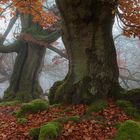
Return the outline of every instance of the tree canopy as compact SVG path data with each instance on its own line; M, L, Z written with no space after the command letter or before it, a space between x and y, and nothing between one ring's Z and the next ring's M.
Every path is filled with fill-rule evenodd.
M82 1L76 0L78 1L73 1L67 0L63 6L58 3L64 3L62 2L56 1L61 14L62 19L64 18L63 22L71 25L68 25L71 29L68 42L65 45L66 49L68 52L68 58L71 63L76 61L80 62L78 54L70 54L69 48L76 46L77 43L74 43L71 47L67 47L67 45L71 41L77 38L76 35L83 38L82 34L88 34L86 39L85 37L82 42L79 40L80 47L84 46L83 51L79 49L80 50L72 50L75 51L79 51L84 53L82 56L86 55L85 54L85 45L86 47L86 53L88 53L88 49L94 53L92 55L93 57L95 52L100 54L95 54L100 58L95 58L100 61L106 61L101 63L105 63L109 60L105 60L109 58L104 58L104 60L100 60L101 58L106 57L105 51L107 51L109 45L111 44L103 44L103 40L100 40L100 44L95 42L95 47L97 44L97 48L88 47L88 43L85 42L90 39L89 35L92 28L94 31L91 36L92 36L98 32L100 32L96 34L100 34L104 38L106 33L110 36L104 40L110 38L108 41L114 46L110 32L112 32L112 28L113 20L115 15L118 20L118 24L123 30L125 35L129 37L134 36L140 37L140 27L139 20L140 16L139 9L140 9L139 0L113 0L111 1L107 0L103 0L87 1L84 6ZM50 10L45 6L46 0L5 0L0 1L1 8L0 9L0 14L1 18L5 18L5 12L9 12L11 16L9 27L5 33L2 37L1 44L3 44L4 39L8 34L11 28L14 24L18 17L20 17L23 29L25 25L26 31L22 31L19 38L26 42L35 44L40 46L44 46L49 48L49 43L53 41L50 37L56 35L60 36L60 25L59 28L57 22L60 18L51 10ZM98 30L97 32L93 27L82 32L79 30L80 24L75 23L80 21L86 24L90 24L92 19L93 24ZM118 78L118 74L115 51L113 47L112 50L108 50L112 52L112 56L115 60L112 60L112 69L109 73L115 69L116 79ZM11 52L15 51L18 52L17 47L18 45L14 43L9 47L5 47L1 46L1 52ZM48 37L44 37L50 32L55 31L58 26L58 30ZM81 65L76 63L74 69L78 70ZM79 76L74 78L79 80L82 76L80 76L78 71L78 73L73 75ZM63 36L67 37L66 33L67 34L63 27L62 28ZM94 40L102 39L95 35ZM102 22L107 23L102 26L104 27L99 27ZM102 31L102 35L99 30L103 30L105 30L101 28L106 28L106 31ZM60 54L66 57L64 54L55 49ZM40 25L40 29L38 31L38 27L36 25ZM69 21L64 21L66 17ZM94 81L97 81L102 77L98 78ZM81 28L85 27L81 24ZM95 62L99 65L99 61ZM86 71L87 68L82 68ZM112 18L105 18L109 16ZM85 10L86 7L89 10ZM75 56L72 59L71 56ZM104 65L106 68L109 67ZM62 8L64 10L61 12ZM94 89L92 87L91 91ZM65 9L67 6L67 10ZM91 45L89 42L89 46ZM84 18L82 19L79 18ZM98 66L101 67L103 66ZM103 72L98 72L101 73ZM101 75L103 74L98 74Z
M140 38L140 0L119 0L118 4L117 15L118 16L122 23L122 25L119 25L123 27L124 33L126 36L131 37L129 36L134 36L134 37L136 36Z
M17 15L17 11L24 14L29 14L33 16L33 22L38 22L41 26L46 28L47 27L55 23L58 18L55 14L47 10L48 8L43 4L48 1L46 0L1 0L0 3L0 17L3 18L4 18L3 12L4 13L5 11L9 11L11 16L12 17ZM125 35L129 37L132 36L138 36L140 39L140 11L140 0L110 0L109 3L112 5L116 5L114 6L118 8L116 9L115 10L112 6L112 14L116 14L117 18L120 18L118 19L122 21L120 22L119 20L118 23L122 29L123 27L124 33ZM100 0L103 5L105 5L107 2L108 4L108 0Z
M42 0L41 1L39 0L2 0L0 3L1 6L0 11L1 12L0 15L4 18L3 14L7 9L10 13L11 17L16 16L18 12L24 14L28 15L29 14L33 17L32 21L34 22L38 22L41 26L46 28L47 27L54 23L55 22L57 18L53 13L53 12L48 11L48 10L44 5L43 7L43 3L46 1Z

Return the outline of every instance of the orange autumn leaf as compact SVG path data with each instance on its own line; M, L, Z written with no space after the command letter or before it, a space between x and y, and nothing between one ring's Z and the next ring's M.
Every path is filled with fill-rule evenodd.
M124 35L128 37L134 36L132 37L135 37L136 36L140 38L140 0L119 0L118 3L118 15L122 22L124 31Z
M20 13L27 14L28 16L28 14L32 15L33 19L33 22L38 22L41 26L46 27L50 25L55 23L57 21L57 17L52 13L48 11L44 10L43 5L43 3L46 1L41 0L43 1L37 0L21 0L23 1L19 0L1 0L0 4L1 4L3 8L0 8L0 14L2 14L3 10L8 10L9 7L11 13L10 14L11 16L15 16L15 10L16 10ZM5 5L8 5L6 9L5 6Z

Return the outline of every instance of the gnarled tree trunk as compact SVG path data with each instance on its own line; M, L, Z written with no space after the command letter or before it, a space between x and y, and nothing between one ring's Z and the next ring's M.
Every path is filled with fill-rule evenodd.
M119 86L118 79L119 74L116 57L116 52L113 40L112 33L112 28L114 21L114 15L112 11L115 9L116 4L115 2L98 0L89 0L85 1L77 0L56 0L59 9L63 20L62 31L63 29L63 41L67 50L68 55L69 59L69 72L64 80L60 82L56 82L51 89L49 97L50 99L50 103L63 102L76 103L88 103L92 102L97 99L101 98L105 98L109 96L118 91Z
M57 40L60 36L60 29L59 29L55 31L44 31L42 27L40 27L37 23L33 23L32 21L32 17L29 15L25 15L21 14L21 21L22 29L21 34L17 42L18 46L17 56L16 59L13 72L10 80L10 84L9 88L5 91L4 98L6 100L18 99L24 101L29 101L33 99L39 98L40 96L43 92L39 84L38 77L39 71L46 51L46 47L48 47L53 50L49 44ZM43 42L42 40L43 37Z
M39 96L42 92L42 90L39 84L38 79L38 75L40 70L41 64L45 54L46 48L47 48L58 53L64 57L66 57L59 49L52 47L51 43L55 41L59 38L61 34L60 29L58 25L59 21L57 22L53 25L45 30L36 23L32 22L32 16L17 12L19 11L17 9L16 14L16 16L11 19L7 28L5 32L1 37L0 35L0 52L5 53L17 52L17 55L16 60L14 65L14 69L11 76L9 88L5 91L4 95L4 99L8 100L12 100L17 99L24 101L29 101L36 98L39 98ZM16 21L18 17L19 16L20 16L22 29L20 36L18 40L6 47L3 44L5 40L5 39L11 30ZM55 6L52 6L49 10L53 12L58 16L59 12Z
M37 45L30 44L25 42L21 42L21 46L15 61L14 68L10 81L10 85L8 89L6 90L4 95L4 99L8 100L17 99L24 101L29 101L33 99L39 98L39 97L43 92L38 82L38 73L40 69L41 64L45 53L45 48L37 46Z

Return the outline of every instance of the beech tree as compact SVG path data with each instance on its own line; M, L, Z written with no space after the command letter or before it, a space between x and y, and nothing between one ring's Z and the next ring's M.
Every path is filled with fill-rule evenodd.
M4 99L9 100L15 99L19 99L23 101L29 101L36 98L39 98L42 92L42 90L38 82L38 76L42 62L45 53L45 49L48 48L55 51L60 51L57 49L55 49L49 44L57 40L60 36L61 35L59 25L58 27L58 22L56 23L53 18L53 14L49 16L50 12L47 13L41 9L42 5L43 4L38 1L37 0L34 4L34 1L10 1L12 2L7 1L9 7L14 6L16 10L11 10L13 16L9 23L9 25L2 37L1 40L0 52L5 53L17 52L17 56L15 61L14 68L10 81L10 85L8 89L6 90L4 95ZM6 37L15 23L18 17L20 17L22 29L20 34L15 42L9 46L4 46L3 43ZM1 14L7 9L5 8L1 10ZM6 4L6 0L5 2L4 0L2 4ZM26 6L30 3L28 2L32 2L28 7ZM37 13L35 11L36 9ZM46 30L43 29L46 28Z
M62 37L67 51L69 62L69 71L66 77L63 81L56 82L50 91L50 103L62 102L77 103L88 103L92 102L97 99L106 98L115 95L122 90L118 82L119 72L116 57L116 52L113 40L112 33L112 28L114 21L115 13L122 22L121 26L124 30L124 34L128 36L139 36L139 19L140 15L139 10L139 0L125 0L125 2L116 0L89 0L85 1L77 0L74 1L70 0L56 0L59 9L61 14L62 20L62 30L63 32ZM41 46L47 46L39 32L38 31L42 33L42 28L47 28L56 21L57 17L53 16L52 13L44 12L42 4L42 1L28 0L24 1L12 0L8 6L8 7L12 7L12 12L15 6L17 11L10 14L14 15L19 14L21 17L21 21L23 21L22 28L26 30L27 26L29 30L21 34L19 38L22 39L14 46L18 46L18 44L22 44L24 46L31 46L27 50L32 48L33 44ZM28 84L19 90L20 88L19 84L14 91L15 94L14 97L17 97L18 93L16 91L20 90L20 98L24 99L28 99L33 98L35 90L27 90L32 91L27 98L22 93L27 86L28 88ZM2 0L2 3L6 3L10 1L7 0ZM38 40L36 39L39 38L33 35L37 35L42 38ZM2 14L5 8L1 8L1 12ZM23 81L20 83L24 83L24 80L18 79L18 81ZM47 38L47 34L43 32L43 36L45 35ZM11 47L10 47L12 51L16 47ZM35 32L34 32L32 27L35 27ZM49 40L47 45L53 40ZM35 78L31 78L33 83ZM29 64L27 63L27 66L32 66ZM29 52L25 54L28 56ZM33 25L31 27L28 25ZM10 92L13 90L9 90ZM129 16L131 19L130 21Z
M69 71L66 77L63 81L56 82L51 89L49 98L51 103L61 102L78 103L89 103L94 101L98 99L105 98L118 94L122 89L120 86L118 81L119 73L116 57L116 52L113 40L112 33L112 28L114 21L115 13L121 19L125 35L129 36L133 35L139 37L139 29L140 15L139 10L140 8L139 4L139 0L119 0L87 0L86 2L82 0L56 0L56 2L61 14L62 20L63 41L67 50L69 61Z

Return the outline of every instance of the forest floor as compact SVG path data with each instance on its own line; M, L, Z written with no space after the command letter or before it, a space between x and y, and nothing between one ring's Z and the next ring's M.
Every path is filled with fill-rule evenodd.
M124 122L124 121L132 119L132 117L127 116L124 111L120 108L110 99L107 102L107 107L102 110L95 112L90 112L90 115L86 115L87 109L88 111L88 106L83 104L79 105L57 105L49 107L49 109L33 114L31 113L27 113L25 117L26 117L27 121L23 123L19 123L16 118L13 114L13 112L20 109L21 108L21 104L13 105L0 106L0 140L32 140L32 139L29 135L29 130L32 128L40 127L42 125L47 123L48 122L53 121L57 119L63 118L67 116L79 116L80 120L81 121L76 121L70 120L62 124L62 128L61 132L57 138L55 139L58 140L102 140L111 139L115 137L117 132L117 128L116 126L120 123Z

